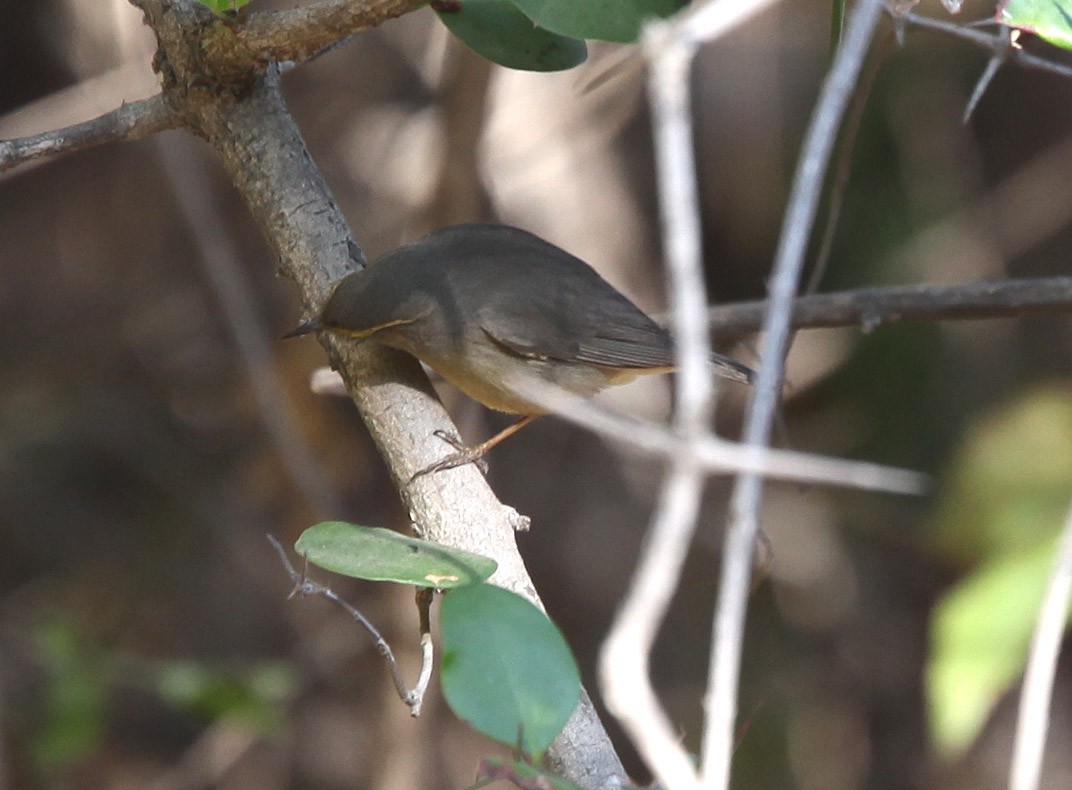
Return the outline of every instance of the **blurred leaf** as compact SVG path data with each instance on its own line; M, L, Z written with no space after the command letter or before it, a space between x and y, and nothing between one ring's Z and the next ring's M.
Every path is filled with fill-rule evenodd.
M1072 6L1065 0L1007 0L998 7L997 21L1004 25L1034 34L1054 45L1066 49L1072 49Z
M36 763L47 769L54 769L86 757L101 745L107 725L107 696L111 673L102 652L80 639L68 622L52 622L41 629L37 636L38 651L47 675L47 684L43 698L44 710L43 727L33 742L33 752Z
M957 756L974 742L996 703L1019 676L1024 666L1032 632L1055 551L1053 540L1032 549L998 559L981 567L948 592L936 607L932 622L932 645L927 668L927 691L932 739L940 752L948 756Z
M934 742L945 754L957 754L969 746L979 734L998 699L1007 692L1022 671L1032 631L1072 487L1072 400L1068 386L1052 386L1034 391L1005 407L993 410L975 422L952 463L937 505L930 535L934 544L952 559L976 567L937 606L932 623L933 644L928 669L928 701Z
M1060 529L1067 506L1068 493L1072 488L1072 387L1052 386L1029 393L1008 406L983 415L972 428L953 461L942 489L930 533L935 545L948 556L962 562L988 561L1029 550L1045 542L1047 546Z
M489 578L497 566L496 561L472 553L405 536L391 530L359 526L344 522L335 521L320 523L304 531L295 544L296 551L324 569L352 577L377 581L389 581L443 589L479 583Z
M537 607L514 593L484 583L445 593L440 613L443 648L441 679L444 696L454 712L487 736L510 746L519 746L525 755L539 756L561 730L579 702L580 678L572 653L558 630Z
M278 704L291 695L296 684L292 670L287 665L275 663L259 665L251 670L238 671L222 668L215 668L193 662L176 661L163 664L156 671L156 692L165 702L211 721L224 718L239 719L262 730L270 730L279 723Z
M587 56L587 48L584 41L564 36L539 28L509 0L461 0L454 2L432 3L439 17L453 34L481 56L509 68L532 71L555 71L569 69L583 62Z
M627 43L636 42L642 22L649 18L663 18L671 15L687 3L680 0L584 0L511 0L521 11L538 26L563 35L583 39L592 39Z
M218 14L222 14L229 11L234 11L248 4L252 0L200 0L200 2L209 7Z

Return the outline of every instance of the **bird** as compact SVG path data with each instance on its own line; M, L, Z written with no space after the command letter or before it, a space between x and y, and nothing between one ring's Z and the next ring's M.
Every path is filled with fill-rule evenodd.
M467 395L494 410L519 415L518 420L483 443L470 447L441 432L436 433L455 448L454 453L418 471L412 478L482 460L486 452L547 411L526 394L525 382L553 384L583 398L643 375L671 372L675 366L673 336L579 258L528 231L502 224L459 224L440 229L386 254L369 265L340 278L317 314L283 337L293 337L323 330L356 341L370 340L403 351L419 359ZM713 373L735 382L752 383L753 370L729 357L714 353L710 360Z

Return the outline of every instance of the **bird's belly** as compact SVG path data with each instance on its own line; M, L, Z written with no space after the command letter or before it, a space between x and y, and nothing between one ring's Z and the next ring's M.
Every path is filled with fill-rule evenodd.
M422 360L464 393L492 409L505 412L528 415L545 413L548 409L533 402L525 391L527 383L533 386L551 384L556 385L576 396L587 398L616 382L617 376L598 367L545 360L530 359L502 353L496 349L490 349L485 353L467 357L460 365L457 359L448 363L441 359L426 358Z

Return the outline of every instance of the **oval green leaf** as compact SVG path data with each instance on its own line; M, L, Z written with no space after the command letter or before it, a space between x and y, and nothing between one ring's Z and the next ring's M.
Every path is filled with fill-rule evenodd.
M537 71L557 71L571 68L583 62L587 56L587 48L584 41L558 34L538 27L509 0L458 0L458 2L433 4L439 17L451 33L480 55L498 64L518 70Z
M443 649L441 680L444 696L453 711L487 736L536 758L543 753L567 722L579 700L580 681L576 663L561 633L537 607L514 593L486 584L454 590L444 596L440 615Z
M295 544L295 550L316 566L347 576L376 581L389 581L444 589L480 583L488 579L498 566L494 560L465 551L402 535L391 530L361 526L339 521L319 523L304 531Z
M593 39L625 43L636 42L641 25L647 18L664 18L673 14L685 5L686 0L511 0L525 15L539 26L553 32L582 39Z

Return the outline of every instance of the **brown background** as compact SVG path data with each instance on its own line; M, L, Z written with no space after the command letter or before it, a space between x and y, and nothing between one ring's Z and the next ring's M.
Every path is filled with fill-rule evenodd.
M291 539L323 516L404 529L405 521L381 463L350 404L308 393L307 376L324 358L313 341L276 341L299 317L296 297L204 145L173 132L150 141L114 145L20 169L0 182L0 787L459 788L470 782L480 755L501 754L433 699L421 721L410 721L369 641L342 613L320 600L285 601L288 583L263 536ZM294 113L366 253L372 256L442 224L489 218L524 226L582 256L649 310L662 306L651 148L640 70L611 46L592 46L591 63L573 73L535 76L494 70L447 38L427 9L361 36L285 78ZM1004 700L977 748L952 766L934 759L926 744L922 675L931 605L964 568L925 540L934 502L774 484L763 513L772 553L770 573L753 597L745 654L736 788L990 788L1004 783L1013 700ZM1067 273L1072 237L1072 82L1012 67L1003 68L968 126L960 117L986 54L941 36L917 31L887 58L865 116L842 226L823 289ZM1071 325L1067 317L1039 317L953 325L812 331L799 336L789 363L788 443L796 448L910 466L940 475L971 427L995 408L1043 386L1069 392ZM784 4L702 52L694 74L709 291L716 302L762 297L798 144L826 63L829 3ZM519 539L548 608L575 648L590 688L596 650L633 566L658 483L660 465L547 418L493 452L489 481L504 501L533 518L533 530ZM41 0L0 5L0 138L87 118L152 91L150 35L123 1ZM658 684L688 744L697 746L707 645L728 482L714 480L687 574L653 661ZM340 581L335 586L381 626L414 673L415 620L409 591ZM1070 701L1067 660L1058 682L1047 786L1068 787ZM654 419L666 416L672 382L648 381L604 398L613 407ZM444 390L465 437L481 438L505 421ZM170 702L166 690L198 669L220 681L193 705ZM735 434L747 392L726 388L718 419L724 433ZM194 177L193 202L208 209L209 223L184 213L177 171ZM734 353L754 361L748 342Z

